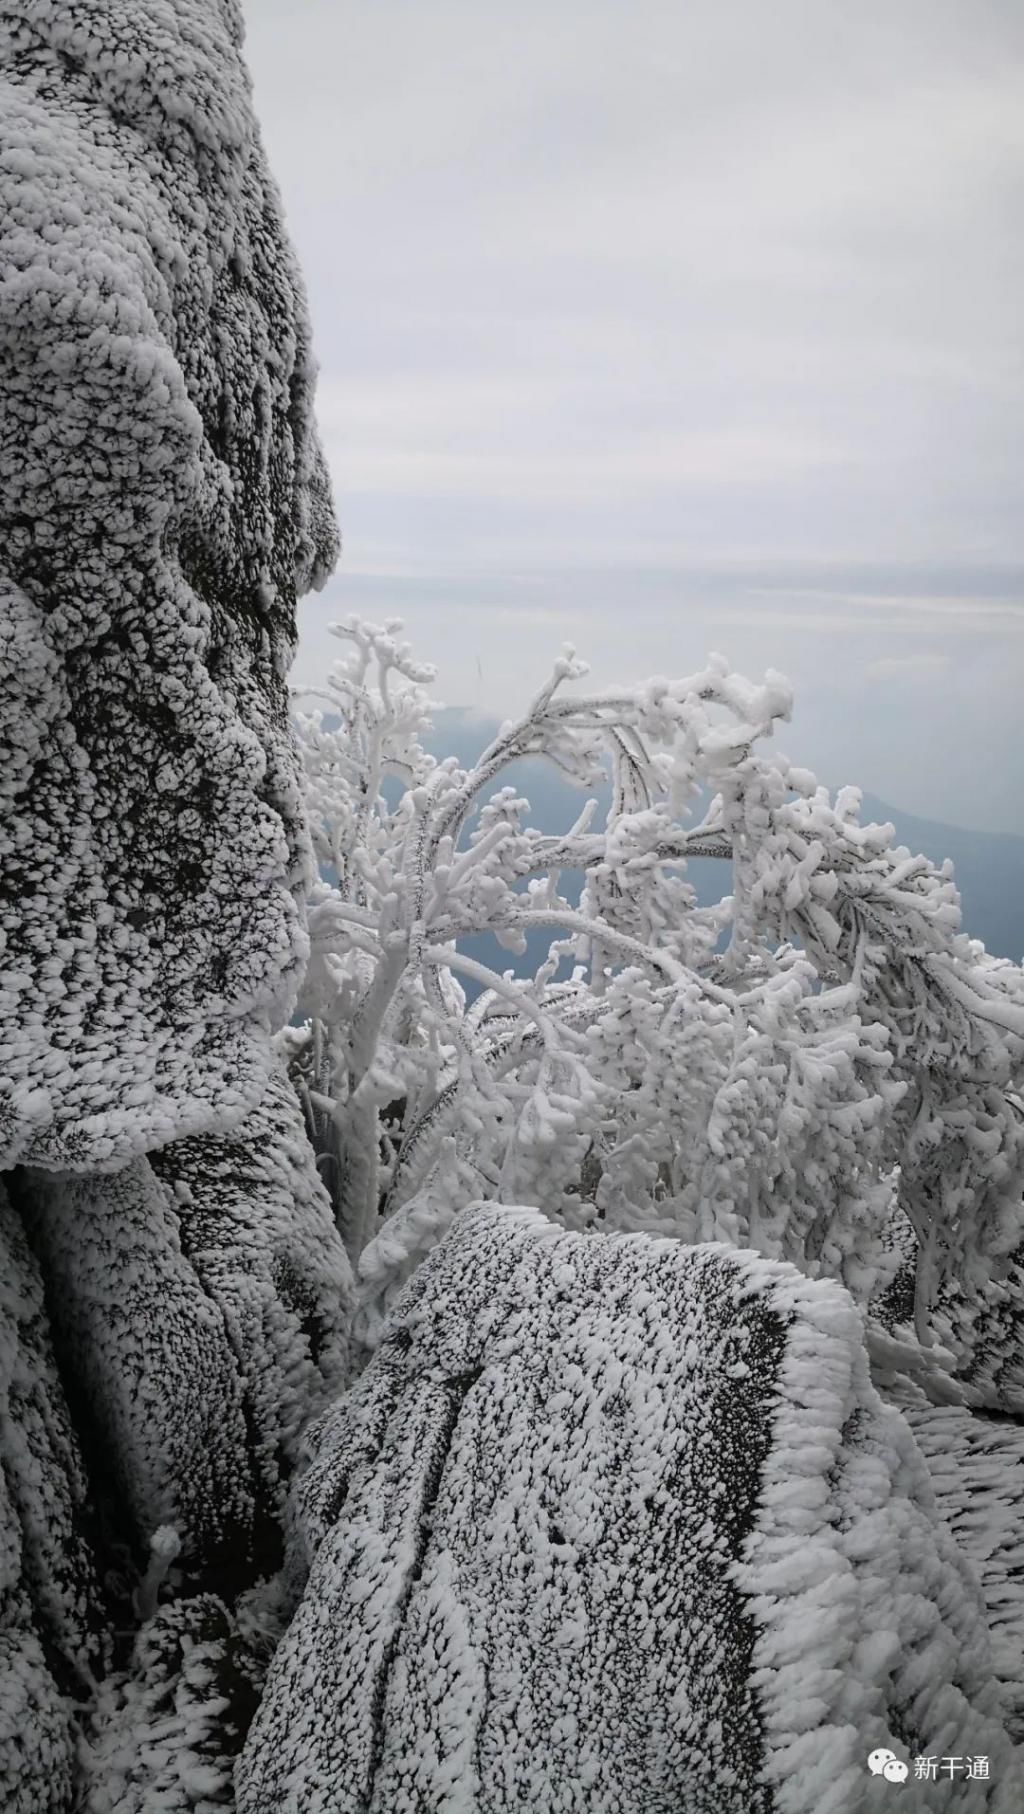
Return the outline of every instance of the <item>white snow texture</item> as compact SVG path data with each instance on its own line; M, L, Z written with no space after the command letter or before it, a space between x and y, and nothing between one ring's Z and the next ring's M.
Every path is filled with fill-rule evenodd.
M280 1075L264 1102L234 1135L186 1140L112 1175L36 1179L31 1215L34 1238L52 1293L54 1331L135 1529L148 1534L170 1526L182 1546L175 1560L187 1579L225 1591L254 1579L258 1563L276 1567L283 1499L282 1471L291 1467L301 1423L344 1384L348 1363L343 1328L350 1295L349 1269L332 1226L293 1092Z

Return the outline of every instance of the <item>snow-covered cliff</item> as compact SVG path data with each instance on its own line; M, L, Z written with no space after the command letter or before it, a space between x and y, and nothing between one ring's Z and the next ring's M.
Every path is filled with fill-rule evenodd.
M112 1166L183 1135L236 1125L261 1097L269 1071L267 1030L286 1019L306 950L299 896L308 866L285 689L297 593L322 580L337 548L331 503L312 422L313 367L304 297L252 115L236 0L24 0L0 4L0 930L0 1161L79 1170Z
M294 1460L300 1426L346 1381L349 1275L290 1084L279 1075L259 1108L233 1134L196 1136L108 1176L35 1176L27 1218L51 1293L51 1320L59 1356L92 1434L93 1456L134 1532L146 1540L161 1527L173 1527L181 1547L175 1561L184 1582L226 1594L278 1566L285 1480Z
M17 1814L56 1814L71 1805L74 1746L73 1707L86 1701L109 1648L104 1636L104 1610L93 1548L86 1473L54 1359L39 1268L0 1179L0 1806Z
M211 1631L230 1628L236 1596L277 1563L284 1487L301 1423L341 1381L350 1272L271 1035L288 1017L307 950L302 899L310 865L285 689L299 593L322 582L337 552L333 508L312 422L313 365L304 295L254 121L236 0L0 0L0 1173L0 1803L14 1814L67 1814L74 1794L75 1701L87 1702L104 1672L186 1699ZM160 1583L190 1597L131 1656L133 1627L153 1613Z

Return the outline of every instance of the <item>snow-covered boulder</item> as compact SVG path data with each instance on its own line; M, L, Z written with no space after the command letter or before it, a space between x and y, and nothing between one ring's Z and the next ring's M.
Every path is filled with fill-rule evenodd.
M551 1814L759 1814L817 1814L892 1806L893 1784L867 1767L871 1752L984 1754L991 1774L971 1785L974 1808L1018 1809L1023 1783L1004 1726L979 1585L938 1515L926 1467L901 1414L884 1406L869 1381L861 1317L844 1289L742 1250L555 1228L534 1210L467 1210L411 1279L360 1382L309 1434L308 1465L295 1490L291 1578L302 1600L277 1654L236 1776L239 1814L502 1814L534 1807ZM964 1783L915 1781L915 1808L956 1808Z
M0 0L0 977L0 1162L79 1170L115 1167L176 1137L236 1125L263 1095L271 1061L267 1030L287 1019L306 948L301 899L309 864L285 692L297 594L326 576L337 546L329 493L312 426L313 371L305 302L253 117L236 0Z
M278 1073L263 1102L234 1133L187 1139L109 1175L20 1174L30 1195L24 1209L48 1284L57 1349L93 1435L92 1465L116 1490L117 1507L128 1511L126 1536L141 1560L154 1532L166 1527L178 1536L174 1565L180 1579L228 1597L279 1565L284 1488L303 1423L342 1387L347 1371L346 1324L352 1281L291 1087Z

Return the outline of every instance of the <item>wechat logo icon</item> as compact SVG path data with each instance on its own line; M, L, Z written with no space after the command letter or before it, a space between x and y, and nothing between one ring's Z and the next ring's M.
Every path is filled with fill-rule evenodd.
M880 1747L871 1752L868 1758L868 1766L873 1775L881 1775L888 1782L902 1783L907 1780L909 1773L907 1764L901 1760L888 1748Z

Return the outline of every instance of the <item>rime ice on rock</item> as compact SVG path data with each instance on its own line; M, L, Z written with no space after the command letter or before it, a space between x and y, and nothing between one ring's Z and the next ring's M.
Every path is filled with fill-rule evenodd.
M76 1170L112 1166L182 1135L237 1124L262 1094L269 1068L268 1028L286 1019L306 947L299 896L307 876L307 846L286 711L296 593L322 581L335 554L333 515L310 415L313 374L304 297L254 124L236 0L0 0L0 1153L0 1160Z
M273 1033L288 1017L307 949L302 902L310 862L285 689L297 595L326 577L337 545L327 481L311 424L313 371L304 298L252 114L236 0L0 0L0 1171L16 1166L0 1251L0 1802L18 1814L66 1814L71 1805L72 1702L101 1662L94 1574L113 1595L106 1636L152 1614L160 1595L216 1578L227 1601L273 1560L282 1487L303 1418L338 1384L349 1275L293 1102L277 1072ZM163 1605L124 1685L124 1707L141 1729L168 1699L204 1706L198 1651L227 1642L202 1594L178 1617ZM45 1329L43 1285L70 1407L65 1407ZM189 1792L199 1808L208 1779L197 1766Z
M84 1471L51 1350L39 1271L0 1183L0 1807L15 1814L57 1814L69 1805L74 1749L72 1707L86 1698L103 1659L100 1593L84 1532L87 1517Z
M865 1766L871 1744L987 1753L993 1778L978 1788L978 1808L1017 1809L1021 1782L1004 1730L976 1583L937 1518L925 1468L900 1414L883 1407L868 1380L860 1317L843 1288L747 1252L629 1235L564 1232L533 1211L488 1206L464 1212L410 1281L359 1384L310 1433L310 1465L297 1484L293 1574L310 1571L301 1603L276 1655L236 1778L239 1814L500 1814L534 1806L552 1814L758 1814L818 1814L885 1805ZM952 1808L949 1783L926 1787L916 1807Z
M344 1381L346 1354L343 1330L350 1278L290 1085L278 1075L267 1097L234 1134L183 1140L110 1176L37 1178L32 1227L52 1289L52 1314L61 1352L86 1406L137 1548L162 1525L179 1533L183 1578L227 1593L277 1565L283 1470L293 1462L300 1424Z

